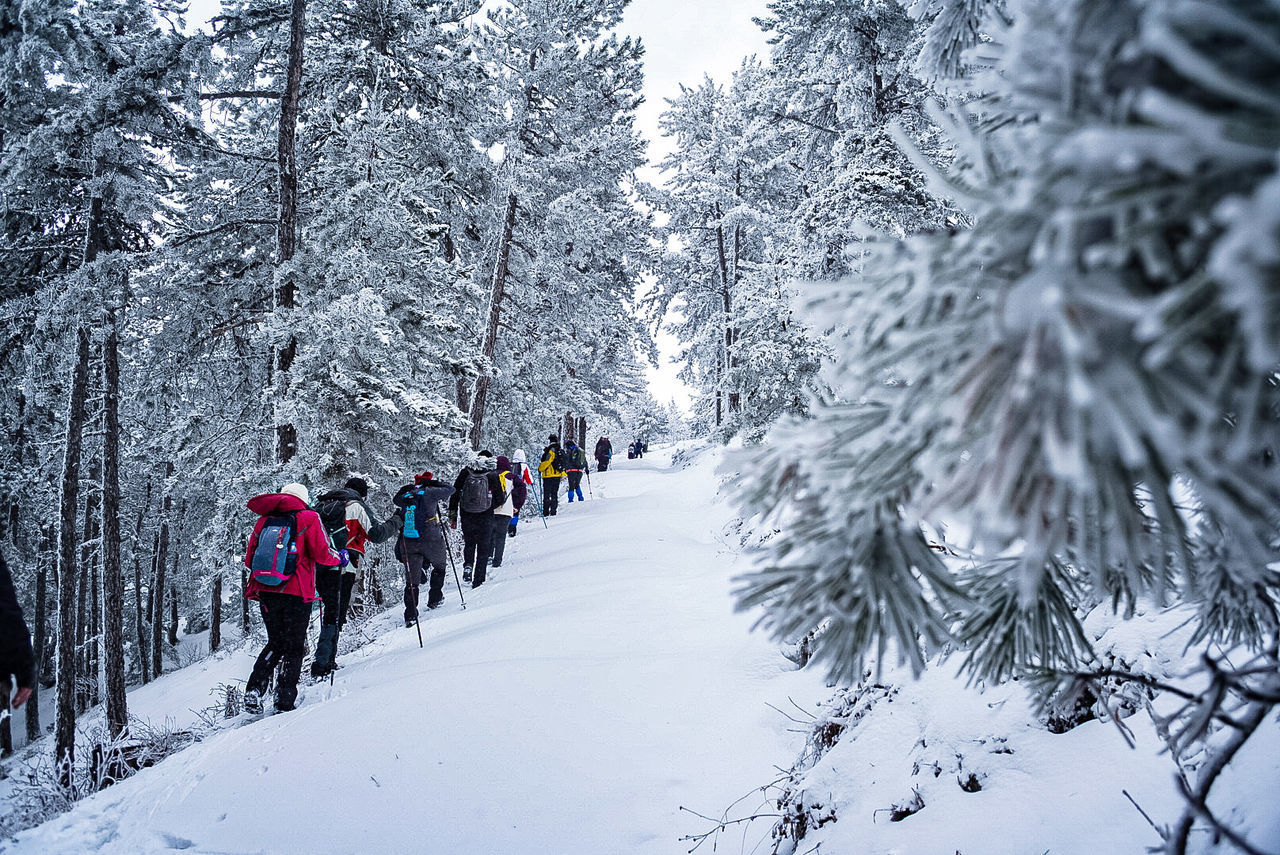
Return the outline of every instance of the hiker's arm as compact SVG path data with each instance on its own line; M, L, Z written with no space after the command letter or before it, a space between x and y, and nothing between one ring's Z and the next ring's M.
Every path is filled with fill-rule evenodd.
M382 522L373 521L369 513L364 510L366 536L371 543L377 544L384 543L400 531L400 516L394 513L386 520ZM363 502L357 504L363 508Z

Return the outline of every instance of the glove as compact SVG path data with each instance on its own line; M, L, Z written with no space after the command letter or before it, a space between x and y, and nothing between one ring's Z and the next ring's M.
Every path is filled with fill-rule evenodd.
M347 549L343 548L343 549L338 550L339 561L338 568L346 567L349 563L350 559L349 554Z
M456 520L451 520L450 523L450 528L454 530L458 529L458 524Z

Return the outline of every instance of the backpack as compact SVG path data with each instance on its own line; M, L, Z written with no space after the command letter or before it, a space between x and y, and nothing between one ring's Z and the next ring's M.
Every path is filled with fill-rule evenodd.
M416 540L422 538L427 530L427 524L432 516L438 516L438 507L435 515L428 514L421 500L425 495L425 490L420 488L406 496L401 535L403 538Z
M250 564L250 578L263 585L274 586L282 585L296 573L298 547L296 542L297 528L296 513L266 516L252 552Z
M339 550L345 548L348 542L348 531L346 525L346 502L340 497L321 501L316 508L325 529L332 541L334 550Z
M569 466L575 469L584 469L586 465L586 456L584 451L580 447L573 450L569 453Z
M564 472L568 466L565 463L565 455L560 446L554 445L547 448L543 459L549 461L551 472ZM560 477L552 475L551 477Z
M461 492L460 507L463 512L472 513L483 513L489 511L495 503L487 473L469 470Z

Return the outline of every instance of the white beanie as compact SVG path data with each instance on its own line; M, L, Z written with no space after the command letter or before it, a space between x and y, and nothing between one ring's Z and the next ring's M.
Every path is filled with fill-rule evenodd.
M302 500L305 504L309 504L309 492L305 485L296 482L285 485L281 490L280 493L294 496Z
M517 449L512 456L512 460L516 462L522 463L526 463L526 455L524 449Z

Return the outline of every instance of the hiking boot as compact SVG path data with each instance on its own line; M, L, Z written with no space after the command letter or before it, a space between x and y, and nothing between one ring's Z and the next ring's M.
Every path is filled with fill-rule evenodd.
M259 715L263 713L263 706L260 693L254 690L249 690L244 693L243 700L244 710L250 714Z
M317 663L312 663L311 670L311 676L316 679L322 679L327 676L334 668L334 666L330 664Z
M472 576L473 572L472 568L468 566L464 566L462 578L464 582L469 582L472 580Z

